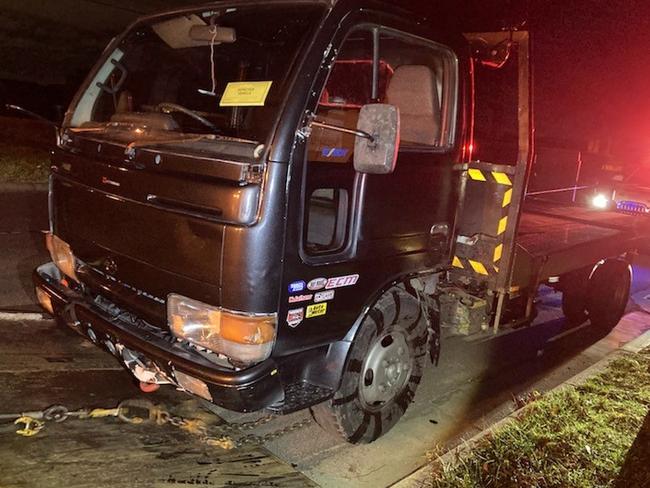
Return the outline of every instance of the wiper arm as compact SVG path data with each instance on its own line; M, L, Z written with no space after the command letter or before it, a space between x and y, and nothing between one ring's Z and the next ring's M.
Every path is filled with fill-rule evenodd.
M216 136L213 134L203 134L191 137L187 137L161 140L139 140L133 141L126 146L125 151L125 155L130 158L134 157L136 149L146 147L175 144L187 142L195 142L207 139L215 140Z

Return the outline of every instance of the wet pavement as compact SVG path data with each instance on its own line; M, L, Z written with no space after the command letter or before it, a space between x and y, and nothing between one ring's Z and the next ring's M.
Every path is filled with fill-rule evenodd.
M513 411L513 396L533 390L546 391L588 367L650 328L649 315L634 310L604 339L588 328L548 341L565 327L561 319L551 319L540 327L511 334L496 341L469 343L462 341L448 344L438 368L429 368L407 414L392 431L371 445L349 446L312 424L258 446L229 450L208 446L199 438L170 425L130 425L113 418L48 423L40 434L29 438L17 436L9 424L0 424L0 487L20 486L104 487L113 486L166 486L197 483L209 486L329 486L374 487L390 486L426 463L427 454L448 449ZM69 408L114 407L120 400L145 396L112 356L96 348L77 335L51 321L0 321L0 382L0 404L4 413L38 409L59 403ZM167 386L146 398L178 415L219 423L221 419L206 413L199 402ZM277 431L309 415L306 411L275 419L252 432L255 436ZM251 421L260 414L239 414L218 410L222 417L232 422ZM557 315L554 294L544 297L550 305L540 304L540 315Z
M31 272L35 266L48 260L48 254L44 245L44 240L42 232L48 228L47 213L47 191L0 191L0 271L0 311L7 310L41 311L34 303L33 290L31 282Z

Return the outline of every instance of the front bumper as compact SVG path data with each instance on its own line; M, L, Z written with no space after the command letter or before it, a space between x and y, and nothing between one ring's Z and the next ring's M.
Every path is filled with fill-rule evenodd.
M222 368L207 359L197 352L190 350L151 328L137 327L110 316L97 306L87 297L60 284L58 271L53 263L47 263L37 268L33 274L33 284L50 298L54 315L99 346L105 348L121 360L118 345L140 354L152 362L173 381L175 372L179 371L206 383L211 394L213 403L230 410L245 412L260 410L283 400L284 396L283 389L275 362L270 358L245 370L235 371Z

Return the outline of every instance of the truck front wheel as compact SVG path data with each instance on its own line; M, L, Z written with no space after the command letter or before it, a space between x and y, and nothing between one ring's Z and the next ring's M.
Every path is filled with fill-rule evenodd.
M590 321L593 326L609 331L615 327L623 315L629 298L632 276L632 270L629 264L621 260L610 259L596 267L591 276L588 283L587 301L586 305Z
M378 300L363 321L351 348L339 389L331 400L311 408L313 417L320 426L339 435L351 443L368 443L374 441L394 426L410 404L420 381L427 354L428 326L418 299L401 285L393 287Z

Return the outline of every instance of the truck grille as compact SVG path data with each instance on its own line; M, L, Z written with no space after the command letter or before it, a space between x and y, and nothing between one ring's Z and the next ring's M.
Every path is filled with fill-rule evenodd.
M650 208L645 204L640 202L632 201L620 201L616 203L617 209L624 212L645 214L650 212Z

